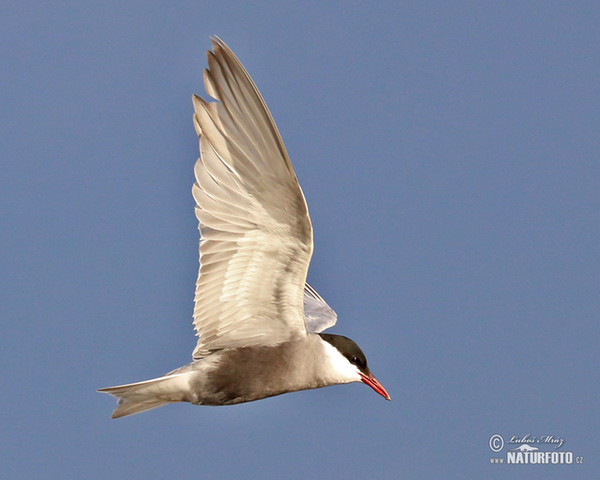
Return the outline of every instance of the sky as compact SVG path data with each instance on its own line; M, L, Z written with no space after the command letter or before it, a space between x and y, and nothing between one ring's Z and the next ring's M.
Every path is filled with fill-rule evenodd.
M3 2L0 8L0 163L0 278L0 359L2 367L0 477L10 479L51 478L69 479L256 478L264 479L431 478L511 479L592 478L599 462L600 220L600 5L596 2L314 2L220 2ZM299 392L232 407L205 407L177 404L118 420L109 419L116 402L95 389L153 378L189 362L195 342L192 326L193 294L198 265L198 234L191 191L198 145L192 122L192 93L205 95L202 78L211 35L218 35L235 51L259 87L278 125L309 206L316 242L308 280L338 313L338 324L330 331L354 338L367 356L371 369L393 398L389 403L360 383ZM572 464L506 464L510 451L526 443L546 452L572 452ZM543 442L549 438L565 440L563 446Z

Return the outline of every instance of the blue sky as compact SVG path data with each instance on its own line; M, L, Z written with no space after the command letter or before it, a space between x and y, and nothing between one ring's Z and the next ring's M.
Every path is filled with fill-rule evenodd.
M0 9L1 222L0 289L2 383L0 416L4 438L0 464L1 478L250 478L273 479L322 478L591 478L598 460L600 209L600 6L595 2L143 2L4 2ZM315 231L315 252L308 279L340 315L333 332L350 336L362 346L371 368L394 399L388 403L364 385L354 384L286 395L249 404L222 408L175 405L116 421L108 419L115 403L95 388L152 378L188 362L195 342L191 324L198 238L191 188L198 145L192 122L191 93L203 94L202 73L213 33L230 45L254 78L276 120L308 202ZM492 465L489 438L496 433L503 437L555 435L566 440L561 449L584 457L583 465Z

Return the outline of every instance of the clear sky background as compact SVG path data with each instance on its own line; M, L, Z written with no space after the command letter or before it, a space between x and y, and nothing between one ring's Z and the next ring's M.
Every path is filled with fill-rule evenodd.
M8 2L0 5L0 163L0 244L1 478L153 479L448 478L491 479L593 478L599 461L600 225L600 5L596 2L233 2L229 1L125 2ZM155 377L188 362L195 342L191 325L198 239L191 188L198 145L192 122L191 93L204 94L202 72L213 33L230 45L252 75L276 120L308 202L315 231L315 252L308 279L340 315L333 332L348 335L362 345L373 371L394 399L388 403L364 385L355 384L290 394L236 407L172 405L126 419L109 420L115 401L95 389ZM491 435L553 435L566 439L562 449L584 457L584 465L548 466L490 465Z

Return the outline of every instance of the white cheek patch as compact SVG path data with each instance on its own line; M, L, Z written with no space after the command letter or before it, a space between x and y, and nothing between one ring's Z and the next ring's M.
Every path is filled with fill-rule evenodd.
M361 382L361 377L357 367L349 362L338 350L327 341L323 341L326 356L330 364L332 372L331 374L332 378L338 383Z

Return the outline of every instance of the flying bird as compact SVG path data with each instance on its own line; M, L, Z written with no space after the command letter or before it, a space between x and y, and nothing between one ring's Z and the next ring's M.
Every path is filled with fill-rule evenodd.
M306 202L282 140L264 100L244 67L225 43L216 37L208 54L208 68L204 72L205 90L217 102L207 102L194 94L194 126L199 138L200 157L194 166L195 182L192 189L200 233L200 267L195 289L194 326L198 339L191 363L158 378L99 390L117 398L118 404L111 417L117 418L141 412L174 402L187 402L200 405L232 405L290 392L352 382L363 382L389 401L391 397L369 370L365 356L356 343L347 337L322 332L336 323L337 315L305 280L313 249L313 233Z

